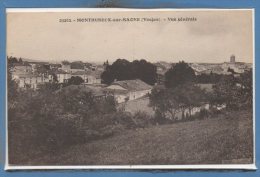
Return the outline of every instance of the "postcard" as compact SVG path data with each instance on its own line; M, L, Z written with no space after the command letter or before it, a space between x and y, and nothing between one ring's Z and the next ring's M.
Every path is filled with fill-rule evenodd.
M7 109L7 161L6 170L23 169L255 169L254 65L254 9L88 9L16 9L8 8L7 13Z

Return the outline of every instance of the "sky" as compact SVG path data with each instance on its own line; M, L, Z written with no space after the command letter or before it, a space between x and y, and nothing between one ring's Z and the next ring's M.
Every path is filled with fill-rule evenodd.
M137 59L145 59L151 62L163 61L170 62L177 62L181 60L188 62L194 62L216 63L229 61L230 56L234 53L237 61L252 63L253 59L252 10L237 10L177 11L168 10L162 11L103 11L97 12L93 11L75 12L7 12L7 55L12 56L42 61L60 62L64 60L75 61L94 62L101 63L107 60L112 62L119 58L127 59L131 61ZM127 22L77 22L77 18L109 18L113 19L132 18L156 18L161 20L152 22L147 21ZM194 21L169 21L168 18L187 18L185 17L197 19ZM73 22L59 22L61 19L71 19Z

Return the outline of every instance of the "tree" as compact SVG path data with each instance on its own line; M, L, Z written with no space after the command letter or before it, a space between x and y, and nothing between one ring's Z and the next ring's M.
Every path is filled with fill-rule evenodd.
M9 56L11 57L7 57L8 67L10 70L14 65L16 63L18 63L18 59L15 57Z
M65 60L61 62L63 65L70 65L70 62L66 60Z
M16 101L18 94L18 85L16 81L12 79L11 68L11 66L12 64L8 62L7 75L7 83L8 87L7 85L8 93L8 110L14 109L15 105L16 105Z
M189 114L187 115L191 116L192 114L192 109L196 107L200 107L206 100L206 92L199 87L193 84L187 83L183 85L181 85L179 86L174 89L174 94L176 95L178 103L179 103L179 107L182 111L183 113L186 108L189 112Z
M156 87L153 89L149 97L150 99L150 106L152 106L155 111L157 117L165 119L177 120L176 113L181 111L183 114L185 110L189 110L189 116L193 115L192 114L192 110L194 107L198 107L202 105L204 103L205 97L205 93L203 89L202 91L199 87L192 84L186 84L177 87L173 89L172 88Z
M242 73L238 79L238 85L240 85L240 92L244 93L242 94L241 103L244 103L245 106L252 107L253 101L253 78L252 69L248 70L250 71L244 71L246 72Z
M103 66L106 70L107 66L109 66L109 64L108 59L107 61L103 63Z
M84 63L80 61L75 61L71 63L71 68L82 69L84 69Z
M156 66L151 63L150 63L143 59L139 60L141 61L136 60L131 63L132 65L132 72L135 78L141 79L143 81L151 85L154 85L155 81L156 83L157 77Z
M115 79L114 75L113 75L112 71L111 71L109 66L107 66L105 71L101 74L102 82L106 84L111 84Z
M228 109L236 109L239 103L239 99L240 99L243 93L242 93L239 91L240 89L238 85L237 84L236 78L232 75L227 76L223 77L222 77L220 81L216 84L213 87L213 92L210 96L210 103L214 106L221 106L225 104Z
M205 84L210 83L216 84L215 83L219 82L222 76L221 74L212 73L212 72L209 74L207 74L203 73L199 75L196 76L196 79L197 83L201 83Z
M151 63L150 63L143 59L139 61L140 60L136 60L132 62L130 62L124 59L118 59L111 65L107 64L109 63L104 63L106 64L105 71L103 72L101 76L103 83L107 84L111 84L114 80L126 80L139 79L147 83L148 84L153 85L156 81L157 75L156 70L156 66Z
M252 70L248 71L246 71L243 73L237 78L232 75L227 76L223 76L221 80L213 87L213 92L210 96L210 101L213 106L217 106L226 105L226 108L235 110L241 108L241 107L246 108L252 108L253 98L253 89L252 74Z
M194 70L186 63L183 61L180 62L172 66L172 68L168 70L165 74L165 86L168 88L175 88L180 85L182 85L188 82L194 82L196 77L195 74Z
M90 115L93 110L94 106L94 97L92 93L90 92L85 92L84 90L78 89L71 89L67 90L61 90L59 97L63 108L64 112L72 113L73 114L81 114L85 116Z
M68 81L68 85L79 85L85 81L80 77L78 76L72 76Z
M176 119L175 115L180 106L177 100L177 98L175 94L174 95L173 90L170 90L163 87L155 87L152 91L150 95L149 94L150 104L148 104L152 107L155 112L157 120L160 122L161 122L169 117L173 120ZM169 115L171 116L168 116Z

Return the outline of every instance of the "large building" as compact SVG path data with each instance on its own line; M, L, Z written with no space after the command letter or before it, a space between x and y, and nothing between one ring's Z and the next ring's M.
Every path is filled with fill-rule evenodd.
M35 90L39 88L39 86L45 83L49 82L49 79L43 76L39 75L32 74L26 73L28 74L23 74L15 75L13 76L17 83L18 83L18 87L20 88L24 88L26 89L30 88Z
M12 68L11 71L13 73L20 74L24 74L31 73L32 71L32 66L30 64L26 63L14 63Z
M147 84L139 79L134 79L136 80L130 80L116 81L106 88L108 92L114 93L113 94L117 102L120 103L125 102L129 100L134 100L145 96L150 93L151 93L152 87L152 86Z

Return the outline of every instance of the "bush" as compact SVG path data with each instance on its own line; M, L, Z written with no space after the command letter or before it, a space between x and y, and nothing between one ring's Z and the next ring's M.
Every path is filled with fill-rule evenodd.
M133 119L135 123L135 126L138 128L144 128L149 126L153 124L155 123L153 122L155 122L153 118L145 112L141 111L136 112L133 116Z

